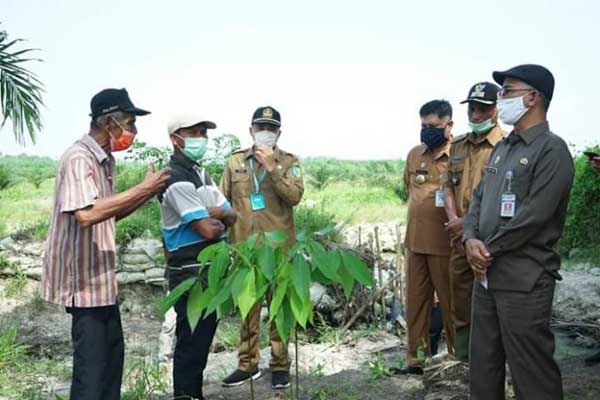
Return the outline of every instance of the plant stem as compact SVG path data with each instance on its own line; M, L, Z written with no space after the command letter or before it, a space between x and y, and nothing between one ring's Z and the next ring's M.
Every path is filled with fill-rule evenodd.
M255 396L254 389L253 380L251 376L250 380L250 384L251 398L253 400L255 400Z
M298 341L297 326L295 330L294 329L295 335L295 372L296 396L296 400L300 400L299 379L299 350Z

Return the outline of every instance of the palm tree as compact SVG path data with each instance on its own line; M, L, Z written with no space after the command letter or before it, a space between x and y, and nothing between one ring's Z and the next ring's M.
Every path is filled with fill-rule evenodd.
M13 48L13 46L24 40L20 39L9 40L7 31L0 31L0 130L9 119L12 124L15 140L22 145L26 144L26 133L34 144L37 134L42 128L40 109L43 105L42 94L44 92L43 85L34 73L23 67L23 63L42 60L28 57L30 53L36 50L31 48L23 49Z

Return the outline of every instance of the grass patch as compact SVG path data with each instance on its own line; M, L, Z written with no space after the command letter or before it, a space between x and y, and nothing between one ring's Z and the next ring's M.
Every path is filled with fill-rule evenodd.
M4 289L4 296L7 298L12 298L19 299L25 296L24 290L27 283L27 278L19 269L14 269L14 274L9 277L6 282Z
M152 361L147 357L139 357L129 362L126 366L124 376L122 400L148 400L152 395L163 394L168 391L168 386L164 376L164 372L160 367L158 361Z
M44 358L41 359L28 353L29 348L18 341L18 331L16 327L12 326L0 330L0 376L0 396L5 396L11 399L20 400L35 400L60 399L53 394L44 393L47 388L41 381L49 377L55 377L62 380L70 379L70 370L66 368L64 361Z
M324 190L320 191L310 186L306 190L304 202L319 204L325 212L332 213L338 221L343 221L351 224L380 222L394 220L405 223L406 219L406 206L395 193L394 188L374 185L361 182L343 182L330 183Z

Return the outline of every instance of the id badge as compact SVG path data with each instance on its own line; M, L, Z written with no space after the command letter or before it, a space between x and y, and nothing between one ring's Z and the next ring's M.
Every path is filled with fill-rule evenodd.
M252 211L257 211L264 210L266 207L265 195L261 192L257 192L259 193L251 193L250 196L250 200Z
M506 218L511 218L515 216L516 200L516 195L511 193L506 193L502 195L501 206L501 211L500 216Z
M439 208L443 208L444 207L445 193L443 190L437 190L435 194L435 206Z

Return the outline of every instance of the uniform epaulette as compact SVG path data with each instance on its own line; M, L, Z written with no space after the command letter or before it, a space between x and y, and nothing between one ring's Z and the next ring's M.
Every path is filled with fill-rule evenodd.
M470 133L465 133L467 134L460 135L456 137L454 137L451 141L451 143L457 143L462 141L468 138L469 134Z
M233 152L232 155L235 154L245 153L250 150L250 148L247 148L243 149L239 149Z

